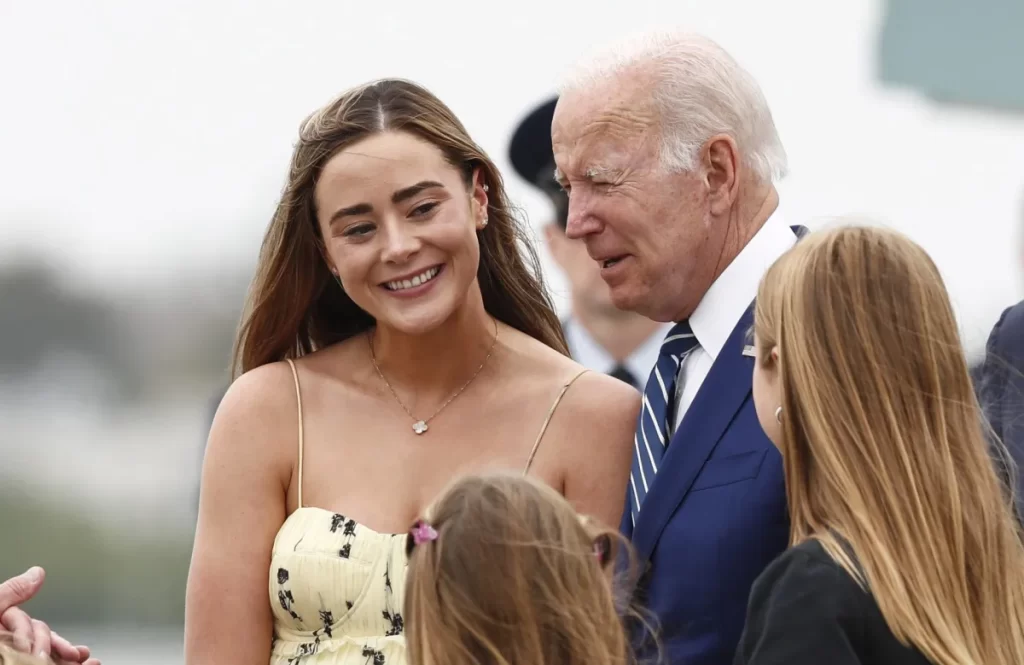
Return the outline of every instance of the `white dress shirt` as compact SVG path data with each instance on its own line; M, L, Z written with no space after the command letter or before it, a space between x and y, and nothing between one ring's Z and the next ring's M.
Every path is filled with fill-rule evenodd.
M777 210L764 224L710 287L688 320L699 344L680 365L676 386L673 432L678 427L727 340L742 317L755 298L762 276L773 263L796 243L797 236Z
M610 375L619 364L574 318L570 317L563 325L567 343L573 359L589 369ZM661 344L672 324L666 324L651 335L621 363L638 381L638 390L643 391L649 375L656 363L659 355Z

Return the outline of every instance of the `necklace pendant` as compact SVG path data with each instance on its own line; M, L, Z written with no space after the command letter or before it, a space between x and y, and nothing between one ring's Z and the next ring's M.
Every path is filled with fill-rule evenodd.
M428 430L428 425L422 420L420 420L415 423L412 426L413 431L418 435L422 435L424 433Z

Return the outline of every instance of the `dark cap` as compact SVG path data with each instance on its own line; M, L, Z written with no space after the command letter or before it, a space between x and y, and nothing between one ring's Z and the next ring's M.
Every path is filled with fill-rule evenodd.
M568 209L568 197L555 180L553 175L555 167L551 137L551 126L558 97L546 101L527 115L514 132L509 149L509 156L512 166L519 176L539 189L550 198L556 210L556 221L564 228L566 224Z

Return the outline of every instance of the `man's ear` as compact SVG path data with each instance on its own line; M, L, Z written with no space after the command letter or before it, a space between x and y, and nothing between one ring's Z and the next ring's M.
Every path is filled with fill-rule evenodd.
M738 179L739 153L738 148L733 138L729 135L721 134L713 137L706 142L702 151L702 163L705 185L708 191L712 212L717 215L725 214L733 204L738 194L739 178Z

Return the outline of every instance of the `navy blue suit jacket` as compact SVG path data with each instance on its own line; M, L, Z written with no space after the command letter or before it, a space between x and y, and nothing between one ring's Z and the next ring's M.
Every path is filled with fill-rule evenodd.
M1016 462L1018 472L1016 480L1018 517L1024 518L1024 301L1004 311L991 333L987 345L985 361L980 371L979 398L986 415L996 435L1009 450Z
M635 600L655 615L666 662L672 665L731 665L743 629L749 595L755 579L788 545L789 524L781 456L760 428L751 394L754 358L742 354L753 318L750 308L728 338L673 437L633 527L627 511L622 530L630 537L642 564L649 563L649 570L641 579Z

